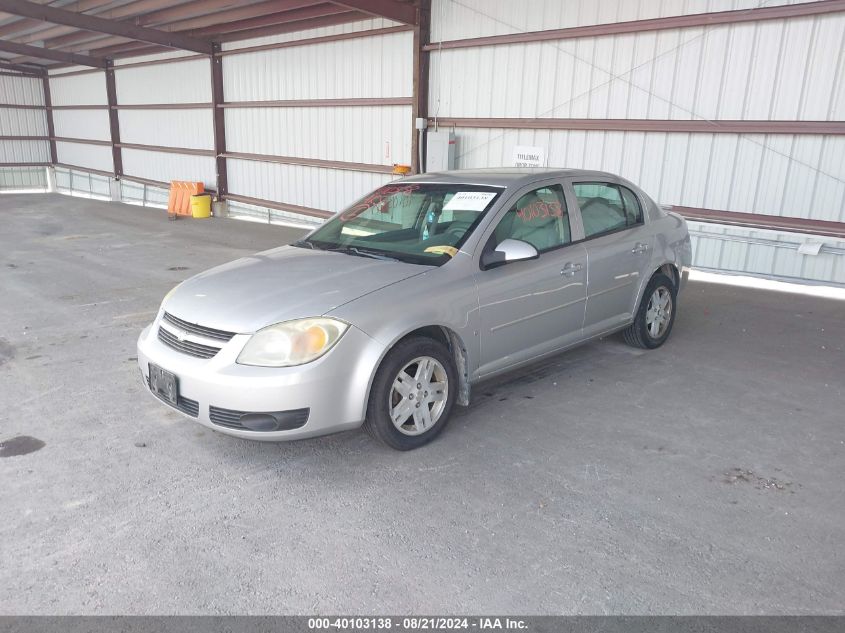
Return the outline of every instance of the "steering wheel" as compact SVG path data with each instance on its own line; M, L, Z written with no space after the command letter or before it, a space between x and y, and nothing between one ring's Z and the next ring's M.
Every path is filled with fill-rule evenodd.
M472 224L468 222L454 223L454 221L445 232L445 235L451 235L459 239L464 236L471 225Z

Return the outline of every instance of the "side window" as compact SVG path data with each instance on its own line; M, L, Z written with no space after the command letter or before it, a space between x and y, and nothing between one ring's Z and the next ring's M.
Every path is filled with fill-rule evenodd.
M494 246L509 238L520 240L530 243L541 253L571 242L570 226L562 185L553 185L534 190L520 197L504 216L495 230L492 241Z
M620 186L619 188L621 192L626 214L627 224L630 226L644 222L643 221L643 215L641 206L636 196L631 190L626 187Z
M574 183L573 187L580 209L586 238L623 228L627 225L626 210L619 187L613 184L605 183Z

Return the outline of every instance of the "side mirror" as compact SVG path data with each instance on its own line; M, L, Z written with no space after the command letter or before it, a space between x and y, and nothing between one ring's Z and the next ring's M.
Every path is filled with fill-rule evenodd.
M489 251L483 254L481 258L481 264L484 269L488 269L512 262L536 259L540 256L537 249L532 245L524 241L509 238L502 241L493 251Z

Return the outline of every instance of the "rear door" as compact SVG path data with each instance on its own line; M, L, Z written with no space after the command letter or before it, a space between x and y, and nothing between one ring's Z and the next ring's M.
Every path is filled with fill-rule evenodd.
M573 227L579 232L581 227L571 224L563 185L555 180L545 183L537 183L516 193L507 207L491 224L481 242L483 246L475 256L478 262L482 251L491 250L505 239L518 239L532 244L540 253L537 259L510 263L484 270L479 267L476 277L480 303L480 361L476 376L484 376L564 346L580 338L586 297L586 252L582 244L573 244Z
M584 325L584 334L587 338L615 328L631 320L640 280L648 273L653 238L644 223L643 204L631 189L613 181L600 182L572 179L570 183L580 215L588 258L587 296Z

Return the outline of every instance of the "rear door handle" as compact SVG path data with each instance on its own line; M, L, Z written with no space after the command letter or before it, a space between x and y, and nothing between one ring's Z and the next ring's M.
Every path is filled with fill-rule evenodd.
M647 252L650 248L648 244L642 243L636 243L634 247L632 248L631 252L634 254L641 254Z
M578 272L582 270L582 264L578 263L577 264L567 263L561 270L561 275L566 276L574 276Z

